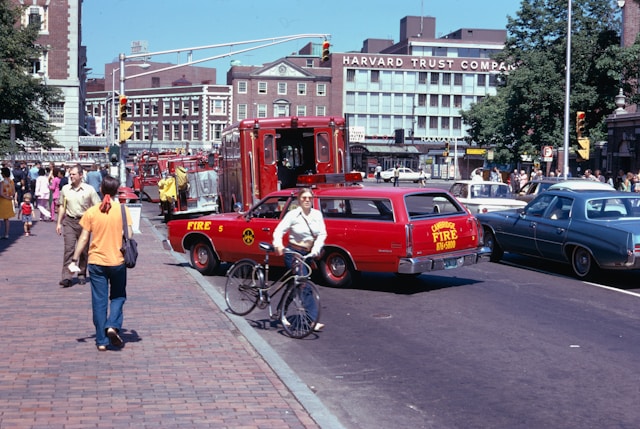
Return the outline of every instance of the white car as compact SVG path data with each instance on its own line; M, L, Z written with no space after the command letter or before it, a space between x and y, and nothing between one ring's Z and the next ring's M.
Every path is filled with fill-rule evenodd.
M411 181L417 183L420 179L420 172L416 171L406 167L400 167L399 170L400 170L399 181ZM391 182L394 178L394 167L389 169L381 172L381 178L386 182Z
M527 203L523 201L516 200L513 196L508 185L500 182L482 181L463 180L454 182L449 191L474 214L483 213L501 210L515 209L524 207Z

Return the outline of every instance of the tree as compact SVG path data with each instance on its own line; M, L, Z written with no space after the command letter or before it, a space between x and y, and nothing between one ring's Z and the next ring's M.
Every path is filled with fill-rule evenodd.
M36 43L38 35L38 27L31 25L24 27L18 25L24 9L15 7L10 0L0 0L0 119L7 120L19 120L21 124L16 127L16 137L18 146L25 141L33 142L37 146L48 149L57 145L52 135L55 128L49 123L47 119L53 104L61 101L61 91L57 88L49 86L43 84L39 76L34 77L31 72L32 63L34 59L40 58L43 50ZM0 124L0 153L6 153L13 150L10 146L10 130L8 124Z
M508 17L508 38L503 50L495 59L516 65L514 70L501 74L496 96L487 97L462 113L463 119L470 127L468 140L483 146L495 146L494 159L501 164L517 161L522 154L538 155L542 146L551 145L557 147L563 145L564 127L565 84L568 0L524 0L515 18ZM614 98L618 92L623 73L637 72L637 60L620 48L619 25L614 0L573 0L572 15L571 77L570 106L572 121L577 110L587 111L587 129L593 140L606 140L605 118L615 109Z

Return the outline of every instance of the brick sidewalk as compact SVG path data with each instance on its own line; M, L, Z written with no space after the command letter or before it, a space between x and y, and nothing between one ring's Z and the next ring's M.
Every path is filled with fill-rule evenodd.
M98 352L94 341L90 299L90 285L75 285L66 289L59 286L63 244L63 239L55 233L55 223L36 222L31 238L22 236L22 224L13 218L10 240L0 240L0 321L2 344L0 351L0 428L194 428L201 427L230 428L315 428L319 427L281 379L171 253L164 251L151 223L142 218L141 233L136 235L140 253L138 264L128 275L128 300L124 308L123 340L127 343L123 349Z

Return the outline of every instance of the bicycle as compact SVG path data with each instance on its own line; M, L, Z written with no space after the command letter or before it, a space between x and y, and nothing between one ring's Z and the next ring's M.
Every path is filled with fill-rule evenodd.
M303 338L313 332L320 314L319 296L317 286L309 279L312 271L310 265L306 262L307 258L292 250L285 248L284 252L294 255L292 268L288 270L279 278L273 281L269 281L269 255L276 249L269 243L262 242L258 244L260 249L265 251L265 257L263 265L249 258L237 261L228 271L225 289L225 299L230 311L235 314L241 316L249 314L256 306L261 309L268 308L271 320L280 320L288 335L293 338ZM274 314L271 304L271 298L284 289Z

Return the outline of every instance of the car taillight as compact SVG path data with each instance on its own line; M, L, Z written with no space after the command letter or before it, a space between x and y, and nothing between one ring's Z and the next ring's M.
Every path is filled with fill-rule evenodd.
M407 257L413 257L413 224L407 224L405 227L405 231L406 249Z

